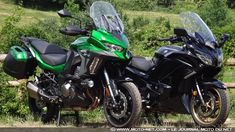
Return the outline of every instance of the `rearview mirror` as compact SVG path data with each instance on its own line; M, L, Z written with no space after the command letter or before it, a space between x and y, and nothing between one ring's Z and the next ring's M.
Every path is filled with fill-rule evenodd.
M174 34L179 37L183 36L187 36L188 34L186 30L182 28L174 28Z
M71 13L68 11L64 9L61 10L57 12L60 17L72 17Z
M226 33L222 34L221 39L221 41L219 43L219 47L222 47L227 40L228 40L230 35L228 34L224 34Z

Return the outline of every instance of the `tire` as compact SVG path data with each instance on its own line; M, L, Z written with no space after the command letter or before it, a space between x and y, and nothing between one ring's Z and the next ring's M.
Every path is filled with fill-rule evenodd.
M118 102L116 103L121 102L120 105L122 104L124 108L119 108L121 109L120 111L116 110L114 110L112 99L110 98L105 97L104 100L104 112L107 120L110 125L114 127L130 127L134 126L137 120L139 119L142 107L141 95L140 94L138 89L133 83L129 82L124 82L118 85L117 86L118 91L119 89L120 98L116 100ZM115 114L115 112L117 113L119 114ZM120 114L118 113L121 112Z
M30 111L33 115L34 119L37 120L40 118L43 123L49 123L51 121L57 116L58 112L58 107L57 109L56 105L52 104L39 105L39 101L36 100L36 99L29 97L28 99L28 103ZM47 110L44 110L45 109Z
M191 113L195 123L201 127L221 127L221 125L223 125L227 118L229 114L230 108L230 101L229 96L226 90L224 89L219 89L211 87L206 90L208 92L202 94L205 101L206 103L207 101L206 96L212 96L212 98L210 99L215 99L217 101L214 107L218 104L218 108L214 108L214 109L211 114L211 115L209 114L201 118L198 112L196 112L195 105L195 100L198 100L194 97L192 97L191 102ZM213 100L211 100L208 104L209 106L213 106L213 102ZM209 119L211 118L212 120L210 121L206 121L202 119L205 117ZM204 107L202 106L197 110L200 110ZM198 102L200 102L199 100ZM214 95L214 98L213 97Z

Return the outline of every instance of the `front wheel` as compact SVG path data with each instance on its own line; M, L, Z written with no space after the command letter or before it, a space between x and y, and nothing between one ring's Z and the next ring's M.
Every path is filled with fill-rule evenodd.
M112 126L117 127L129 127L134 126L140 115L141 109L142 107L141 96L138 89L133 83L129 82L124 82L122 83L117 85L117 89L119 90L119 96L120 97L116 98L117 105L116 103L115 105L110 97L105 97L104 102L104 110L107 120Z
M196 123L197 124L202 127L220 127L226 120L229 114L230 108L230 101L229 96L226 90L222 89L219 89L211 87L207 89L206 88L203 92L202 90L202 95L206 105L205 106L203 105L198 97L192 97L191 102L191 113L193 118Z

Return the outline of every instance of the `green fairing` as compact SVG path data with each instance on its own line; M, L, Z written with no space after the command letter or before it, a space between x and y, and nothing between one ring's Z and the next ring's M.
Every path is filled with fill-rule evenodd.
M38 52L31 47L30 46L31 51L32 49L35 55L35 57L38 62L38 64L40 68L50 70L58 73L64 70L65 64L58 65L56 66L52 66L45 63L41 58Z
M93 30L92 33L91 37L81 37L76 40L71 44L71 48L76 51L81 50L87 50L93 52L109 52L111 56L115 56L118 58L122 60L125 60L129 58L129 57L126 53L128 45L128 43L123 42L119 40L114 37L109 33L104 30L101 29L97 31ZM50 70L58 73L64 70L65 64L58 65L56 66L52 66L47 64L41 59L40 55L34 48L30 47L30 49L34 52L36 60L38 61L38 64L40 68ZM124 50L120 52L118 51L111 51L103 44L106 43L107 43L119 46L123 48ZM27 57L26 51L25 54L15 54L21 58L25 58L24 60L26 61ZM12 51L14 51L13 49ZM26 58L25 57L26 55Z
M10 48L10 53L17 61L21 61L26 62L28 57L27 56L27 52L22 48L18 46L14 46Z
M92 37L81 37L77 39L77 40L72 43L71 47L75 50L87 50L95 52L103 52L105 51L112 52L113 55L120 59L127 60L125 59L129 59L129 57L126 53L128 45L128 43L124 42L121 41L114 37L109 33L102 29L97 30L99 31L93 30L91 36ZM103 44L106 43L107 43L119 46L123 48L124 50L120 52L118 51L111 51Z

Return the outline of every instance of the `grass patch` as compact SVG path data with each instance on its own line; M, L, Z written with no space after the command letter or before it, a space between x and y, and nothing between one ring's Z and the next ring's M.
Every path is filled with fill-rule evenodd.
M42 20L50 18L56 18L54 19L58 18L59 20L59 17L58 17L56 12L54 11L43 11L35 10L31 9L23 8L24 9L24 13L22 17L22 19L19 24L20 25L22 26L27 25L31 23L36 22L38 20ZM15 5L1 1L0 2L0 25L2 25L3 24L6 17L11 15L13 10L16 6L17 5Z
M222 79L223 82L235 82L235 67L233 66L228 66L224 68L226 69L225 70L224 75Z
M231 109L229 117L233 119L235 119L235 89L230 89L229 92L231 103Z
M17 117L9 115L1 115L0 118L0 127L2 126L6 127L4 126L16 127L25 126L23 127L28 126L42 126L43 124L43 123L39 121L35 121L31 115L29 115L25 118Z
M84 111L80 112L80 114L82 122L87 123L99 123L106 122L106 119L104 115L104 111L100 106L99 108L92 110L88 111Z
M142 17L148 19L152 21L157 20L155 19L163 17L169 19L172 24L177 23L175 22L179 21L179 19L178 14L168 13L164 12L160 12L146 11L136 11L124 10L124 12L128 17L131 20L135 18Z

